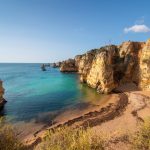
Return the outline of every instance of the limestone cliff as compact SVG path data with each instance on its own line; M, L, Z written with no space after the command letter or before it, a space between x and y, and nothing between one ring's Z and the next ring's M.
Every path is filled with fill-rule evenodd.
M0 109L1 109L6 101L5 101L3 97L4 91L4 89L2 85L2 81L0 79Z
M141 89L146 90L150 90L150 39L149 39L144 46L144 47L141 52L140 57L140 83L139 85Z
M149 39L146 43L144 42L135 42L127 41L129 42L124 42L120 45L116 46L117 45L111 45L89 51L85 54L76 56L74 60L68 61L64 61L64 62L60 68L60 70L64 72L73 71L78 71L80 75L80 81L83 82L87 83L90 87L96 88L99 92L104 93L108 93L120 85L126 83L130 83L130 82L134 83L140 87L142 89L149 89L150 91L150 41Z
M75 64L75 60L73 59L69 59L67 60L62 62L60 67L60 71L63 72L77 72L77 68Z

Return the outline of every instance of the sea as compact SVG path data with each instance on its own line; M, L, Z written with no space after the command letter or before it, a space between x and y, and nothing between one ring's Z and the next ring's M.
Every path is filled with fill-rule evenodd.
M3 87L5 88L5 92L4 97L7 101L4 108L1 112L1 116L4 116L9 122L15 123L20 121L29 122L32 120L43 120L47 121L47 119L53 120L56 115L52 115L45 118L45 114L59 114L64 110L70 108L74 108L91 103L95 103L101 99L102 95L100 95L93 89L84 84L80 83L79 79L79 75L76 73L63 73L59 71L59 68L55 68L47 67L45 72L41 70L41 64L37 63L0 63L0 78L3 82Z

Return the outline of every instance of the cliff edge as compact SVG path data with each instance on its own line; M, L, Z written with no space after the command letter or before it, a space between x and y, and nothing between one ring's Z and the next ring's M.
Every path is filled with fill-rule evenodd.
M79 73L80 75L80 81L86 83L91 87L97 89L98 92L103 93L109 93L119 86L126 83L134 83L142 90L150 90L150 40L146 41L148 42L131 42L133 41L124 42L120 45L111 45L102 47L98 49L93 49L82 55L77 55L74 59L70 59L62 62L61 66L60 67L60 71L65 72L70 72L75 71Z

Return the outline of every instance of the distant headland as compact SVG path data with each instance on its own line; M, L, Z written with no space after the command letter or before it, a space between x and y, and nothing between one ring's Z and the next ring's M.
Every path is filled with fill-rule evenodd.
M117 45L110 45L102 47L98 49L93 49L82 55L78 55L73 59L69 59L58 63L57 67L60 67L60 71L63 72L78 72L80 75L80 81L83 83L87 83L89 87L96 88L98 92L103 93L109 93L119 86L126 83L135 83L138 87L139 89L144 90L149 90L150 88L150 39L146 41L148 42L131 42L133 41L124 42L120 45L116 46Z

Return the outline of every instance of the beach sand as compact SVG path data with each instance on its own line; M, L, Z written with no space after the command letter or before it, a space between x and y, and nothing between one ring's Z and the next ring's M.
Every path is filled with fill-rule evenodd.
M135 132L140 123L144 121L145 118L150 117L150 91L140 91L135 87L132 86L134 85L125 85L127 86L120 87L115 91L121 91L121 93L111 94L107 95L99 104L93 105L81 106L82 108L78 107L78 109L72 109L65 111L54 119L54 124L50 126L36 132L25 137L22 141L24 144L34 146L38 144L45 135L45 134L48 129L52 129L67 125L68 126L77 127L81 126L85 128L88 127L94 132L98 134L102 134L102 133L109 137L109 141L110 141L107 146L107 149L116 150L126 150L130 148L130 144L123 138L127 135Z

